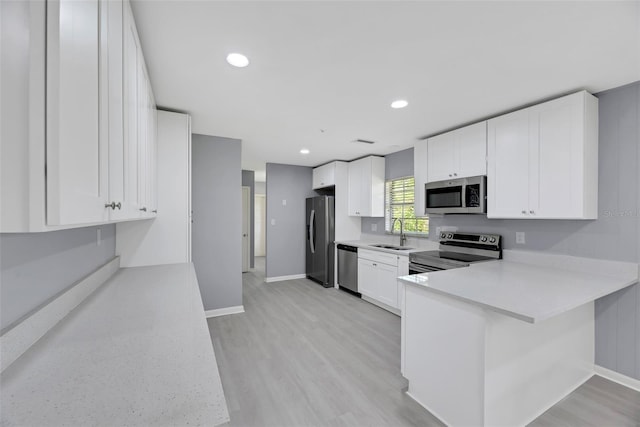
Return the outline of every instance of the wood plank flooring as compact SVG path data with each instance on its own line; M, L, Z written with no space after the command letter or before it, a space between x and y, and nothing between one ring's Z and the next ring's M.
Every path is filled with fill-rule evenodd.
M231 419L229 426L438 426L443 424L404 393L408 382L400 375L400 318L344 292L324 287L305 279L264 284L264 258L256 258L256 269L243 274L243 293L245 313L212 318L208 322ZM598 377L595 377L537 419L533 426L640 426L640 394Z

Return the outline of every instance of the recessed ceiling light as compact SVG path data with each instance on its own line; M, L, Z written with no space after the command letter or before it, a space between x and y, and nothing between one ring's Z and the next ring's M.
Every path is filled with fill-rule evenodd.
M409 103L405 100L396 100L391 103L391 108L398 109L406 107L408 104Z
M237 53L230 53L227 57L226 59L229 64L239 68L246 67L249 63L249 61L247 57L241 54Z
M305 148L306 149L301 149L300 152L301 154L305 154L305 155L310 153L310 151L309 150Z

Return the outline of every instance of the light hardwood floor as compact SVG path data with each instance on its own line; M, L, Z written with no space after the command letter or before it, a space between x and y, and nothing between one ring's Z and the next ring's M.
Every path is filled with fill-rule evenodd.
M438 420L404 393L408 382L400 375L400 318L342 291L327 289L306 279L264 284L264 258L256 258L256 269L243 274L243 299L246 313L212 318L208 322L231 419L229 426L442 426ZM598 377L594 377L535 421L534 426L640 426L640 394Z

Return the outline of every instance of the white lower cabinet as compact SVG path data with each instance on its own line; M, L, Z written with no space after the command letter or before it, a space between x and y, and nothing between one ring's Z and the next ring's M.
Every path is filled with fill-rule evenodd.
M408 257L404 255L396 255L384 252L359 249L358 254L358 291L369 300L375 304L377 302L382 307L399 315L400 303L399 297L400 293L397 277L408 274Z

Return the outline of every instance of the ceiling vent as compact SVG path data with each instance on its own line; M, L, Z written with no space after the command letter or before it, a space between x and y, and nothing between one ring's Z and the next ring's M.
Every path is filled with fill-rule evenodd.
M362 139L357 139L351 142L355 142L368 144L372 144L376 143L373 141Z

